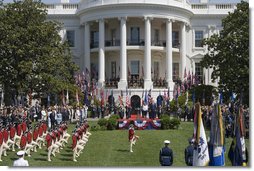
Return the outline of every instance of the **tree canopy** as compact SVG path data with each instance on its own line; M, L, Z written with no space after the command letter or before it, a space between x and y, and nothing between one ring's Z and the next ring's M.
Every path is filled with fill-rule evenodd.
M61 24L54 21L47 20L47 15L46 6L39 0L38 1L30 0L18 1L14 0L14 3L10 3L2 6L0 9L0 62L0 84L2 84L6 93L17 94L21 93L28 94L31 92L35 93L40 96L49 93L58 93L63 90L69 89L70 90L75 89L75 81L73 75L79 69L72 61L71 54L69 48L68 43L62 41L59 32L61 28Z
M236 9L221 21L223 28L218 36L218 34L213 35L209 38L204 40L204 44L208 46L208 53L204 57L201 63L204 68L213 67L212 78L214 80L219 78L219 89L225 92L233 92L239 95L243 92L244 102L248 104L249 92L249 4L245 1L241 1L241 3L237 4L237 9Z

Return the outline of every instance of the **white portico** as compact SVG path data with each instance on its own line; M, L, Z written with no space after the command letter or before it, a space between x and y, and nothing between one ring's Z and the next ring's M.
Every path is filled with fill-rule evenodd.
M117 91L124 90L128 87L138 92L151 89L158 93L168 88L173 89L175 80L184 80L187 74L197 75L202 83L216 85L211 80L211 76L212 68L205 69L200 66L200 62L206 52L206 48L202 44L202 39L218 33L221 28L221 19L227 15L228 11L232 11L236 5L232 3L222 4L210 3L204 0L197 3L190 3L189 0L81 0L78 4L73 4L66 0L59 4L51 4L47 5L49 19L57 20L63 23L63 29L60 34L66 39L72 43L71 49L74 57L74 61L80 66L81 70L86 70L90 71L91 77L99 82L99 87L114 89Z

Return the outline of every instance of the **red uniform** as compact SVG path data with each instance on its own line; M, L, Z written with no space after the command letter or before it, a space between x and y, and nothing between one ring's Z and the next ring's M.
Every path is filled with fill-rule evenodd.
M38 129L34 129L33 134L33 140L36 141L38 137Z
M38 133L40 138L43 134L43 129L42 124L39 128Z
M79 135L74 134L72 137L72 149L74 149L75 148L77 144L77 138L78 140L77 136Z
M42 125L44 133L46 133L47 129L47 125L48 124L44 123Z
M17 129L17 135L20 136L21 136L22 126L21 124L18 124Z
M22 130L24 133L27 129L27 125L25 121L23 121L22 124Z
M33 133L29 132L27 134L27 142L30 144L32 141L32 134Z
M46 135L47 147L48 149L52 144L52 138L50 134L49 133Z
M130 128L132 129L129 129L129 140L130 142L133 138L134 134L134 129Z
M0 147L2 145L3 141L4 140L2 131L0 131Z
M15 136L16 130L14 126L13 125L10 129L10 139L13 140Z
M2 133L3 133L4 142L6 143L8 140L8 132L5 128Z
M55 142L56 140L56 135L53 131L51 137L52 137L52 141Z
M27 137L24 135L23 134L21 138L20 147L21 149L25 149L27 141Z
M59 131L55 131L55 135L58 141L60 140L60 132Z

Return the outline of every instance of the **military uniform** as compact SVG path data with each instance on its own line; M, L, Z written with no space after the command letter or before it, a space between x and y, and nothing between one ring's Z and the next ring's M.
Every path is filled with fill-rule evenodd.
M51 158L50 158L52 151L53 146L52 145L52 137L49 132L46 136L47 147L48 151L48 161L51 161Z
M28 161L24 159L24 156L25 152L23 151L19 151L17 154L20 158L14 161L13 166L19 166L17 167L24 166L29 166Z
M136 140L140 137L135 135L135 131L133 125L131 125L129 129L129 136L130 148L130 152L133 152L132 147L134 144L135 146Z
M170 142L171 141L165 140L164 143L165 143L165 147L163 147L160 151L159 155L159 159L161 166L171 166L173 163L173 153L172 149L169 148L168 145Z

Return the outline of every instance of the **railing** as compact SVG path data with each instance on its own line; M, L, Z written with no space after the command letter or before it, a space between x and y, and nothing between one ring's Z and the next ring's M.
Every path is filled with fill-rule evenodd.
M163 5L167 5L181 7L185 8L186 7L190 8L191 6L188 0L83 0L78 4L80 5L80 9L85 9L98 6L105 5L122 4L127 4L125 3L134 4L152 4Z
M216 9L232 9L233 7L233 5L231 4L216 4Z
M78 9L78 4L63 4L63 9Z
M99 46L99 42L91 42L90 44L90 48L93 49L94 48L98 48Z
M47 4L46 7L48 9L55 9L56 8L54 4Z
M132 40L128 39L127 41L127 45L133 45L140 46L144 46L145 44L145 40L144 39L140 39Z
M208 7L208 5L206 4L193 4L191 5L192 9L207 9Z
M166 41L164 40L153 40L151 43L152 46L161 46L166 47Z
M111 79L106 79L105 82L105 87L110 88L117 88L118 84L118 83L120 80L120 78L109 78Z
M120 40L106 40L105 42L105 46L108 47L116 46L120 46Z
M145 41L142 39L138 39L140 40L127 40L126 44L129 46L145 46ZM105 40L105 47L121 46L120 45L120 40L116 39L118 40ZM166 47L166 41L164 40L156 40L158 41L153 40L152 42L151 40L151 46ZM179 48L180 46L179 40L177 39L173 39L172 42L172 47L175 48ZM90 47L91 49L96 48L100 47L99 46L99 42L95 41L97 42L92 42L90 43Z

